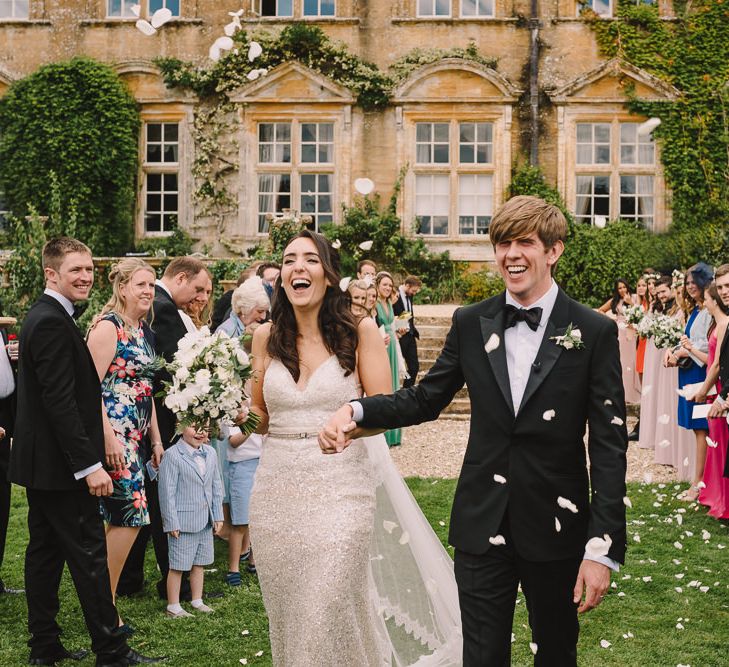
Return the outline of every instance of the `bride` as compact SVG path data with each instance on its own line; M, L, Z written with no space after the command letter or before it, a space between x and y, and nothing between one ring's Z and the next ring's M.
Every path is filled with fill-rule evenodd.
M367 317L356 324L339 284L339 255L322 235L304 230L285 247L282 270L273 301L272 323L260 327L253 336L253 363L258 381L253 386L251 409L263 418L259 432L267 432L250 502L250 529L264 602L268 614L273 663L282 667L416 665L459 665L461 657L460 619L452 564L390 460L383 436L359 440L338 456L323 456L317 441L318 432L344 400L391 391L390 366L377 326Z

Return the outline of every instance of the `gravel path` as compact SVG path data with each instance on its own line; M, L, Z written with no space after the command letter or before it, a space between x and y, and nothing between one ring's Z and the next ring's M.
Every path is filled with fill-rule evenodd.
M403 476L410 476L444 478L456 478L459 473L469 433L469 422L441 418L436 421L405 429L402 447L391 449L392 457ZM671 466L658 465L653 462L654 450L639 449L636 443L629 443L627 481L673 482L676 478L674 470ZM632 429L635 419L628 418L628 430Z

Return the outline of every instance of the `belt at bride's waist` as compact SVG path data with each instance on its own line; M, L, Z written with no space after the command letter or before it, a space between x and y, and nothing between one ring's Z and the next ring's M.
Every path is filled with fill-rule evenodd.
M269 431L267 435L271 438L291 440L300 440L304 439L317 438L320 430L315 428L303 429L296 431Z

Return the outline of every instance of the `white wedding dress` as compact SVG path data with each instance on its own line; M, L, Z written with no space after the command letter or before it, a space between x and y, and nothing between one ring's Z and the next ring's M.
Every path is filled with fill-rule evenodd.
M447 667L461 664L462 644L458 603L452 563L392 463L383 436L356 441L341 454L323 455L318 444L316 434L336 409L359 394L354 375L346 376L334 355L315 371L305 388L299 389L287 369L277 360L272 360L265 374L263 391L269 415L269 435L265 438L250 503L250 530L263 597L269 619L273 663L278 667L301 667L410 665Z

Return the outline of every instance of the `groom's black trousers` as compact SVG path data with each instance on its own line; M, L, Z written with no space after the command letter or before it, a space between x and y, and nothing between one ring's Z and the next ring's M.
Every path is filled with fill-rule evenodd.
M499 531L506 539L506 545L492 547L482 556L455 550L455 571L458 587L464 639L464 667L509 667L511 663L511 635L517 590L520 582L526 599L533 642L537 644L537 651L534 661L535 667L576 667L576 648L579 630L577 607L572 601L574 587L582 558L542 562L526 561L514 550L509 529L506 516Z

